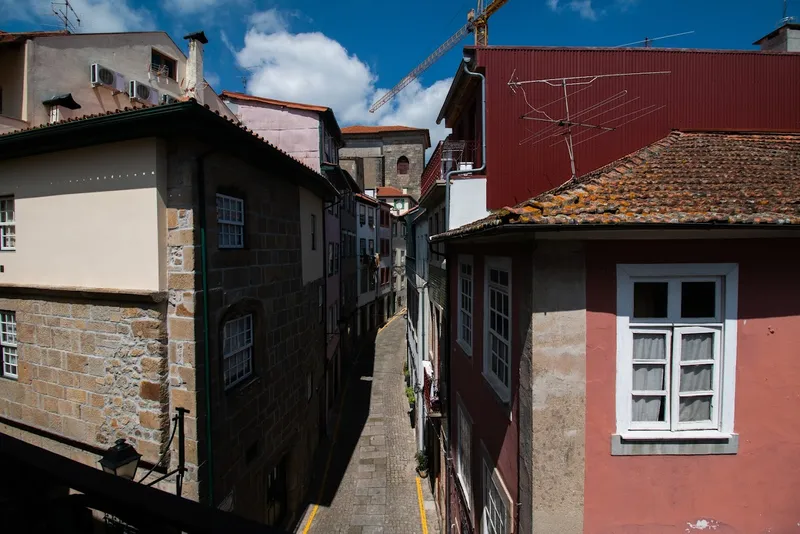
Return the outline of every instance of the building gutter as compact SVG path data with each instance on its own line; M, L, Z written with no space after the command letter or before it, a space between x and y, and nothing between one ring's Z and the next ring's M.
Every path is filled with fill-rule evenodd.
M450 225L449 220L451 212L450 208L451 186L451 177L455 175L472 174L484 171L486 167L486 83L485 76L477 72L469 71L469 62L464 61L463 70L466 75L480 78L481 84L481 95L482 101L481 108L482 146L482 153L481 166L475 169L456 170L456 169L449 171L445 177L445 212L444 231L450 230Z
M212 438L211 382L210 371L209 325L208 270L207 245L206 236L207 222L205 190L205 177L204 168L205 158L214 150L210 150L196 157L199 204L200 245L201 251L201 280L203 296L203 342L205 399L206 417L206 434L207 448L206 460L208 471L208 505L212 507L216 506L214 499L214 468Z

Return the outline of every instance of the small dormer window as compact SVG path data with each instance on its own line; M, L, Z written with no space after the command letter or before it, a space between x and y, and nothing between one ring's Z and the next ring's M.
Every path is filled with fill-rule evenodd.
M53 124L59 122L64 118L62 110L76 110L82 107L75 101L70 93L63 94L54 96L42 102L48 111L48 123ZM67 118L71 117L70 116L69 112L67 112Z
M54 105L49 107L49 124L53 124L59 122L61 119L61 114L59 106Z
M151 71L160 77L167 77L176 80L177 70L177 61L154 49L153 48L151 58Z

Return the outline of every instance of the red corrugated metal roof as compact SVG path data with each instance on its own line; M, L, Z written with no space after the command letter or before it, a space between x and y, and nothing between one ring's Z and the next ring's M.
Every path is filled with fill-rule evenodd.
M724 133L713 132L695 133L674 132L664 139L583 177L572 180L552 191L535 197L513 207L504 208L487 218L440 235L437 239L468 234L492 227L519 224L542 225L616 225L639 224L677 225L696 224L775 225L800 225L800 182L796 179L800 165L800 134Z
M486 74L487 120L487 207L491 210L514 204L563 184L571 178L570 160L564 136L565 128L543 122L521 119L526 114L532 117L560 119L565 116L563 88L539 83L523 85L512 92L509 86L510 77L525 81L581 76L668 71L668 74L600 78L589 84L569 87L569 108L573 120L615 128L608 132L585 128L573 128L574 155L577 175L587 174L643 146L663 138L673 130L704 129L709 130L732 129L743 131L800 130L800 54L751 51L710 51L647 48L625 49L489 47L471 50L476 57L472 66ZM472 117L470 105L462 108L463 120L457 120L453 101L447 111L447 126L455 126L453 139L477 140L480 130L478 117ZM462 106L479 94L479 85L467 94L453 93ZM474 113L481 113L479 103Z

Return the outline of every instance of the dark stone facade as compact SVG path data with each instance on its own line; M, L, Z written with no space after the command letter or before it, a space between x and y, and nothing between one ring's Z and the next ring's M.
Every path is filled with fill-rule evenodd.
M309 486L312 459L319 439L319 411L324 400L320 388L323 381L325 345L324 323L318 301L324 278L303 285L299 203L299 188L292 183L267 177L238 160L214 154L206 160L206 211L210 214L207 235L208 243L212 411L216 493L219 499L235 491L235 513L265 522L265 490L269 473L279 464L285 468L289 518L296 515ZM226 390L223 382L222 331L225 322L247 312L254 316L254 376ZM245 249L218 249L215 217L217 192L243 198L245 203ZM312 397L308 399L307 382L309 374L312 378Z

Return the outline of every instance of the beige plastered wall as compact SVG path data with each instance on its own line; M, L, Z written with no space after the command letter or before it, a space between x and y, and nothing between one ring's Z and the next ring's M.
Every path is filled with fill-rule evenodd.
M16 215L16 251L0 251L0 262L4 272L0 273L0 284L41 287L155 291L163 290L165 286L166 227L164 198L166 175L163 151L157 139L141 139L0 162L0 195L14 195Z
M299 188L299 206L301 233L302 279L303 277L303 285L322 277L324 273L324 263L323 204L322 199L307 189ZM316 226L316 250L312 250L311 246L312 230L311 214L315 214Z
M186 57L182 51L165 32L133 32L109 34L78 34L37 38L26 43L28 78L26 90L26 105L21 118L34 126L48 122L48 110L41 102L59 94L70 93L81 108L77 110L62 109L62 117L67 118L107 112L128 107L143 107L140 103L132 102L127 94L129 80L136 80L156 90L159 95L167 94L180 98L184 93L182 83L185 77ZM153 49L177 61L177 76L173 79L148 74ZM90 68L95 62L117 73L116 91L106 86L91 87L90 79ZM209 86L204 91L204 101L211 109L231 118L235 117Z

